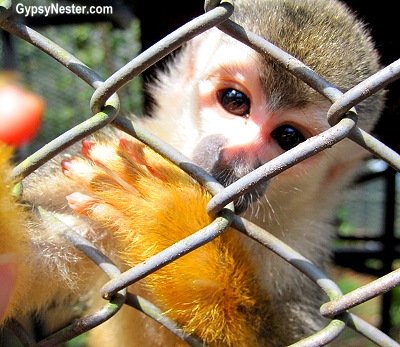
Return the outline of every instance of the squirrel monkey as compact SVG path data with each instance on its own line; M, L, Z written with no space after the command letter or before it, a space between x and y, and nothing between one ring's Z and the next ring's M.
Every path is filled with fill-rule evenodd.
M148 128L216 177L225 186L309 138L329 128L326 115L330 102L288 72L271 58L259 54L215 28L189 41L149 88L155 100L152 118L141 120ZM94 243L124 269L145 259L200 228L210 221L204 209L210 196L188 176L136 141L125 139L114 141L109 134L105 140L83 141L82 156L74 149L58 157L23 180L23 199L35 206L41 206ZM229 230L219 238L158 271L130 289L158 305L185 330L201 338L211 346L285 346L320 329L324 323L317 310L325 296L306 277L264 247L233 230ZM290 53L344 92L380 69L379 59L368 32L344 4L334 0L236 0L233 20ZM237 210L245 217L284 241L323 269L329 265L330 243L333 231L330 221L343 192L366 153L351 141L344 140L330 149L315 155L273 178L266 185L256 188L236 202ZM59 235L58 227L32 213L23 237L29 239L21 255L23 285L17 287L5 319L36 313L46 323L49 332L59 327L63 322L47 318L62 313L66 321L74 315L71 306L97 286L99 274L95 266ZM135 310L124 307L116 316L91 332L89 345L94 346L180 346L185 344ZM378 119L384 103L383 93L377 93L358 105L358 125L365 130L370 131ZM93 308L103 304L95 299L87 304Z

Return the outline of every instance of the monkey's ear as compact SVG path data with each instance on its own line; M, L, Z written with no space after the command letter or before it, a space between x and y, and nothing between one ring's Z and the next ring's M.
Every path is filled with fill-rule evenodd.
M194 77L196 64L196 55L197 49L200 43L200 39L198 38L187 43L182 47L180 52L170 60L167 66L167 74L165 75L161 74L160 79L165 81L164 79L167 75L170 79L166 79L182 87L186 84Z
M171 58L166 66L165 73L160 71L159 70L158 78L161 82L161 87L165 88L167 85L170 90L173 87L181 93L186 88L188 83L194 78L199 71L197 71L199 65L199 52L205 50L201 48L207 41L207 45L205 45L208 58L213 55L215 49L214 45L210 45L207 39L211 36L215 35L213 31L219 32L217 29L210 29L210 30L192 39L181 47L177 54L171 56ZM155 87L157 87L157 84L148 86L151 90ZM210 46L214 48L210 50ZM204 57L200 58L204 60ZM169 98L171 93L169 92Z

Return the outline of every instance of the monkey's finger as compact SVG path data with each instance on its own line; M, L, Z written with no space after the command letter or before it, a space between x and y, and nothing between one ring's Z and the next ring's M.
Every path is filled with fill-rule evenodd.
M93 192L100 196L105 194L106 190L124 195L127 193L132 193L140 196L141 195L136 188L125 181L106 167L100 166L93 163L78 159L63 160L61 164L64 175Z
M69 205L71 209L80 214L82 214L87 215L89 210L93 208L93 206L100 203L100 200L80 193L76 192L66 197L68 204Z
M110 220L114 222L119 219L127 218L115 208L111 205L106 203L99 199L77 192L75 192L66 197L69 205L74 211L80 214L85 215L94 220L109 224Z
M138 180L142 180L158 178L164 182L168 182L172 184L176 184L182 180L182 176L186 176L182 171L160 155L139 141L132 139L120 138L118 147L108 143L104 143L86 140L82 141L82 154L89 159L102 166L110 170L125 181L134 186Z
M139 141L132 139L132 140L125 138L120 138L118 147L122 149L128 153L136 163L147 166L147 165L143 149L145 148L144 144Z
M99 167L81 159L70 159L62 162L63 171L65 175L90 191L94 193L94 197L75 192L67 197L68 205L76 212L82 214L109 226L117 221L130 218L132 211L132 205L139 204L143 201L142 196L136 189L125 182L120 178L116 176L106 168Z
M149 196L149 187L153 191L163 187L166 183L178 187L186 184L188 180L193 181L188 175L157 153L137 140L120 139L119 145L115 147L112 143L106 142L99 142L86 140L82 142L82 154L89 159L98 165L112 177L117 182L128 191L143 196Z
M100 167L93 165L89 162L78 158L70 159L61 161L62 171L65 176L91 191L97 193L98 189L96 182L102 181L109 186L115 184L106 172Z
M134 150L134 146L129 146L131 153L128 153L123 146L117 146L109 142L98 142L86 140L82 142L82 154L96 164L100 166L105 170L119 182L121 180L132 186L135 186L136 182L141 179L153 179L154 177L147 168L142 153L139 143Z
M193 183L192 178L175 165L150 148L146 146L142 143L134 139L120 138L119 147L126 151L136 162L144 166L152 176L164 182L177 186L189 184Z
M87 163L81 160L77 159L68 159L61 162L62 170L63 174L67 177L73 180L82 185L82 184L91 180L95 177L95 170Z
M136 163L142 165L144 171L146 168L148 172L153 176L163 181L168 181L169 175L165 175L166 172L174 171L171 167L171 163L164 158L160 155L151 149L147 147L142 143L134 139L130 140L125 138L121 138L119 142L119 148L120 148L128 153Z
M163 181L168 181L169 175L164 175L165 172L175 171L171 167L171 163L160 155L139 141L132 139L121 138L119 142L119 148L120 148L128 153L136 163L142 165L144 171L146 168L148 172L153 176ZM165 168L169 168L166 171Z
M134 139L126 139L124 138L119 140L119 145L115 147L112 143L106 142L100 142L85 140L82 143L82 153L84 156L103 168L112 177L129 191L139 193L142 197L148 194L147 186L152 182L151 186L167 183L177 187L188 184L192 184L193 180L187 174L147 146L140 142Z

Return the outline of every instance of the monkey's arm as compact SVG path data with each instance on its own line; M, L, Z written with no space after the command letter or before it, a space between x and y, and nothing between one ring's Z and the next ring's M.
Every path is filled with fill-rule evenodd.
M31 245L28 231L26 227L29 219L29 214L14 195L12 190L16 182L11 179L11 160L13 152L12 148L0 143L0 265L0 290L2 298L0 305L0 324L9 318L15 316L20 312L21 307L29 307L34 306L34 299L25 303L26 293L26 288L32 288L31 278L27 262L31 249Z
M210 195L188 175L148 148L136 141L121 140L118 146L108 143L98 143L84 140L82 152L87 159L74 159L63 162L64 174L82 185L91 192L91 196L78 193L68 196L70 206L76 211L86 215L110 229L116 239L118 252L130 267L145 260L169 246L197 231L212 221L205 211ZM150 298L172 318L181 324L187 332L194 334L212 345L236 346L253 341L255 346L261 329L262 321L268 314L267 298L263 297L253 277L253 270L235 232L230 229L220 237L159 270L144 280L142 284L150 294Z
M24 222L25 218L22 208L18 203L12 193L13 183L9 177L11 169L10 161L12 154L12 149L0 143L0 290L1 294L0 311L0 322L14 304L14 302L10 301L17 281L18 265L19 262L26 252ZM21 286L20 282L16 291L19 291Z
M0 309L0 325L12 318L23 321L32 314L36 314L38 319L43 318L55 311L56 318L53 323L52 319L43 322L43 331L51 332L63 325L76 313L72 308L78 299L80 289L85 288L86 284L80 283L76 280L77 265L82 263L86 265L91 263L82 261L84 257L71 245L58 235L60 228L52 227L37 215L29 205L22 204L13 194L13 188L16 182L10 179L12 166L10 160L12 153L12 149L0 144L0 279L1 295L5 305L3 314ZM11 296L8 300L4 297L7 293Z

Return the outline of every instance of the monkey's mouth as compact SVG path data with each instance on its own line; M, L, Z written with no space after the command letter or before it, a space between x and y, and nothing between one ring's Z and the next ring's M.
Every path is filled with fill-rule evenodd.
M225 187L226 187L252 171L258 167L262 165L258 160L256 165L249 166L241 160L243 158L238 158L237 163L229 163L232 165L225 165L218 161L209 172ZM245 194L241 195L238 199L234 201L235 207L235 213L240 214L244 212L249 208L251 204L255 202L261 197L265 194L269 182L264 182Z
M257 157L251 156L252 160L249 159L249 155L244 151L238 151L234 157L230 156L230 161L224 160L224 146L227 141L222 135L212 135L203 139L196 148L194 152L193 159L196 164L200 166L208 172L221 183L224 187L228 186L255 169L259 167L263 164ZM265 194L269 182L265 182L256 186L255 188L239 197L235 202L235 212L238 214L245 212L249 208L251 204L255 202Z

